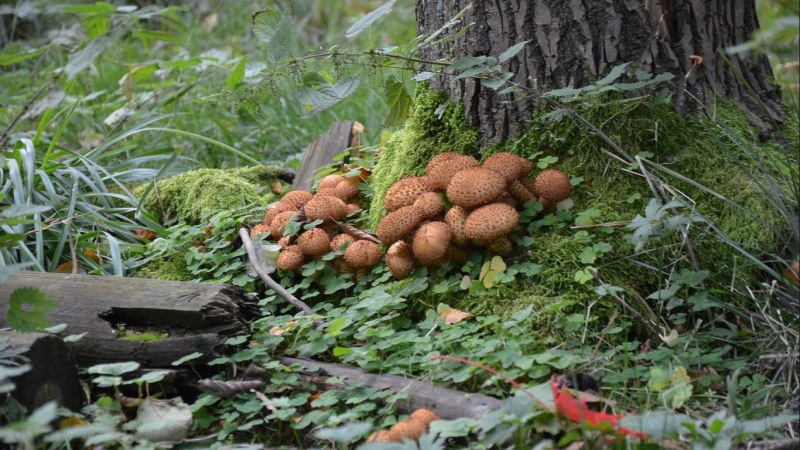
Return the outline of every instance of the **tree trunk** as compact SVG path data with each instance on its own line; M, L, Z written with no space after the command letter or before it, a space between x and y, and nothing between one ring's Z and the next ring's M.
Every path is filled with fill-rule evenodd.
M754 0L506 0L473 2L469 0L416 0L418 33L429 36L452 20L458 13L471 4L462 18L436 38L438 43L421 49L421 59L432 60L470 56L496 56L518 42L531 41L502 67L516 75L510 80L538 94L557 88L586 86L617 65L630 62L651 73L674 73L675 103L678 110L695 109L695 99L707 105L716 94L734 100L755 114L752 120L766 131L765 121L779 121L783 118L778 87L770 82L772 75L766 56L726 55L724 49L747 41L758 27ZM494 90L481 86L480 80L469 78L453 81L448 76L431 79L433 87L447 91L453 100L462 100L469 120L480 128L483 145L502 141L520 134L536 109L542 105L536 96L500 95ZM691 54L701 56L705 62L697 72L687 76L692 68Z

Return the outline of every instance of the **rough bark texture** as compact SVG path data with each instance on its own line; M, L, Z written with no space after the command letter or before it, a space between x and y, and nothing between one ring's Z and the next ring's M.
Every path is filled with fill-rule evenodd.
M313 184L312 176L323 166L334 162L333 158L354 145L354 133L353 128L356 122L350 121L338 121L327 131L308 146L305 152L303 161L293 183L293 189L297 189L310 190Z
M439 37L450 35L454 38L424 48L420 55L426 60L500 54L516 43L529 40L524 50L503 67L516 74L513 81L537 93L564 87L583 87L603 75L619 63L632 62L652 73L673 72L676 76L676 106L681 110L695 108L696 100L708 104L715 94L737 101L764 121L780 120L782 116L778 88L770 83L771 69L766 57L729 56L730 64L724 56L724 49L747 41L758 27L754 0L503 0L487 1L455 0L416 0L418 32L424 35L434 33L470 4L466 14ZM463 100L468 118L480 128L484 145L518 135L539 104L535 95L521 98L512 95L500 96L474 79L451 80L444 77L432 79L433 86L447 91L453 100ZM685 77L692 67L691 54L704 57L705 64L698 74ZM738 71L753 91L736 77Z
M258 308L249 300L241 289L233 286L153 280L147 279L78 275L68 276L60 274L19 271L0 286L0 311L6 311L11 294L19 287L36 287L56 302L56 306L45 315L54 324L67 324L67 334L87 334L71 346L79 365L84 367L96 364L123 361L137 361L145 368L170 367L172 362L196 351L204 354L193 363L204 363L224 353L224 342L228 336L247 333L249 329L247 322L258 313ZM149 342L120 338L120 330L123 326L130 335L140 330L164 333L166 338ZM0 327L7 326L4 315L0 315Z

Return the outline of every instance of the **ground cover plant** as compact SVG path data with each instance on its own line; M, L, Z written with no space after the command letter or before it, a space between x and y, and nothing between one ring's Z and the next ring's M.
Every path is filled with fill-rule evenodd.
M485 448L725 448L792 443L798 432L798 280L800 163L796 91L797 7L789 2L759 2L763 31L729 53L767 51L784 86L786 117L770 138L733 102L722 98L689 114L676 112L670 88L674 73L648 73L632 63L618 64L589 84L534 93L515 83L500 66L525 49L524 41L497 55L438 61L420 60L419 49L448 42L445 31L417 37L410 4L354 0L334 3L305 2L222 5L212 1L187 5L27 2L2 7L0 143L0 282L22 269L71 274L111 275L232 284L255 296L261 314L248 333L228 338L226 353L200 368L197 352L174 362L173 367L141 372L139 362L118 362L82 368L89 404L81 411L67 411L50 402L28 412L15 401L13 378L29 369L19 351L0 336L0 441L18 448L323 448L404 449ZM497 409L484 414L436 420L436 411L403 409L413 395L330 378L322 388L302 365L281 358L305 358L351 366L369 373L420 379L454 389L503 399ZM520 134L500 144L485 145L463 106L426 82L446 74L510 95L539 95L546 103ZM361 142L318 170L310 192L293 191L285 170L299 167L299 152L337 119L356 119L363 127ZM17 331L47 330L69 341L83 338L44 317L53 302L33 288L12 294L6 322ZM162 387L176 366L198 379L191 396L166 398ZM504 228L490 239L459 232L459 225L486 204L499 205L481 220L482 229ZM265 283L252 266L257 265L311 311L302 311ZM436 181L436 164L459 159L468 173ZM547 196L541 173L557 176L563 195ZM164 338L156 332L125 335L146 343ZM244 225L258 256L254 260L241 242ZM529 165L529 172L502 175L504 169ZM499 209L517 219L498 226ZM470 179L497 180L497 189Z

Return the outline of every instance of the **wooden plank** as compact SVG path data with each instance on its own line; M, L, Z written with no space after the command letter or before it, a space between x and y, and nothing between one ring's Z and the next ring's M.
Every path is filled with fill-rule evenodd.
M346 378L349 384L360 384L378 389L389 389L395 392L403 392L408 394L408 399L398 401L396 405L399 410L408 413L421 408L431 409L442 419L455 419L461 417L481 418L485 413L501 407L501 400L486 395L463 392L438 386L432 383L411 378L382 374L369 373L355 367L338 364L319 362L301 358L279 357L279 361L283 364L288 365L297 364L310 369L319 369L318 371L309 373L305 378L322 389L343 389L344 386L333 384L327 381L329 377L339 377Z
M318 169L323 166L334 162L333 158L341 153L348 148L353 147L354 139L353 126L357 123L353 121L338 121L327 131L308 146L305 151L303 162L294 179L293 186L294 189L300 189L309 190L313 184L311 178Z
M46 315L53 324L67 323L67 334L88 333L72 347L79 365L84 366L119 361L135 361L146 367L169 367L172 361L197 351L205 355L194 362L204 363L224 353L223 341L229 336L246 333L250 330L247 321L258 314L258 308L240 288L226 285L164 281L147 279L46 273L19 271L0 286L0 311L6 311L11 293L19 287L33 287L39 289L55 301L57 305ZM151 331L165 334L165 339L149 342L120 338L120 331L124 327L127 337L139 330ZM0 318L0 327L7 326L4 314Z

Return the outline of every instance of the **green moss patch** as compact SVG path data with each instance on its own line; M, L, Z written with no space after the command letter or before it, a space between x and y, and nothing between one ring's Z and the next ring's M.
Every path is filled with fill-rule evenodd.
M154 186L147 184L139 186L134 190L134 194L140 197L150 189L144 200L144 208L152 212L164 223L176 220L194 224L198 223L204 214L211 214L221 211L266 204L276 198L267 187L283 170L273 166L255 166L236 169L198 169L157 181Z

